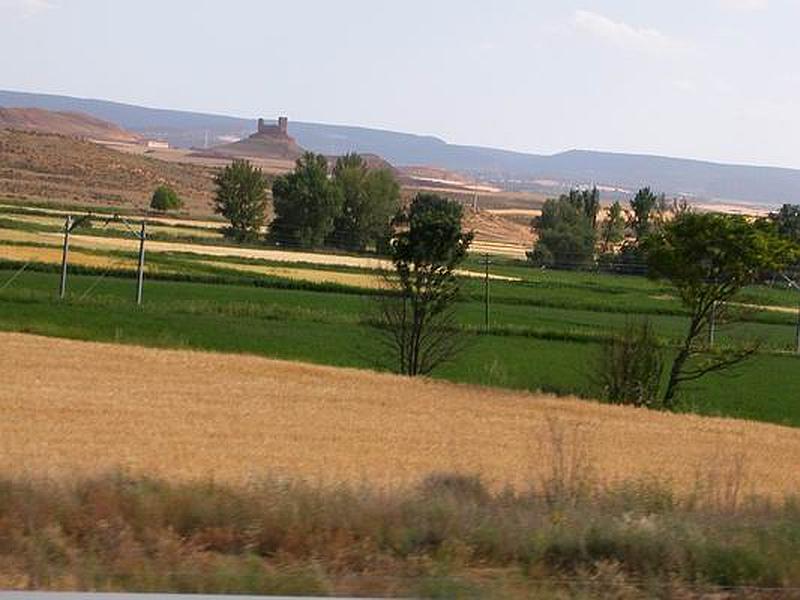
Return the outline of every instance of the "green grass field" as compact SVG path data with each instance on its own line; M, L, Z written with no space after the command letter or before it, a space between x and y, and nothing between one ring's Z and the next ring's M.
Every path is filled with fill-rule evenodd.
M277 280L248 279L231 273L220 283L162 280L146 281L144 307L133 305L134 283L131 277L70 274L70 298L65 303L56 300L57 272L23 272L0 295L0 329L80 339L246 353L341 366L386 368L374 358L382 355L373 330L362 322L370 310L371 296L358 290ZM664 341L678 340L687 321L677 301L661 298L670 290L641 278L537 271L513 266L514 272L528 276L522 283L492 282L491 332L482 332L483 306L480 296L483 282L465 281L465 298L457 311L463 324L475 332L466 351L454 362L440 368L435 376L456 381L595 397L599 394L591 379L592 366L602 349L600 341L631 318L650 317ZM704 414L725 415L800 426L800 359L788 351L794 339L794 318L792 314L758 312L747 316L748 321L721 331L720 343L756 336L764 340L764 350L755 359L726 376L710 377L683 391L683 408ZM788 304L793 297L790 293L755 289L747 293ZM15 273L0 269L0 286Z

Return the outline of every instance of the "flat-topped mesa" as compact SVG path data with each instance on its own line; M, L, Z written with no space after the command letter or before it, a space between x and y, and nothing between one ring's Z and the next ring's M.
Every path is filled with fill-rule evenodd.
M277 119L277 125L267 124L263 118L259 118L258 121L257 134L276 135L288 137L288 117L282 116Z

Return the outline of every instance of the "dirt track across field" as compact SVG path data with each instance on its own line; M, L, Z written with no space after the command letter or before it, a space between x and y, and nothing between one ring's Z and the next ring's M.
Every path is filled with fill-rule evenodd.
M553 431L563 439L565 464L584 452L599 479L610 480L651 476L672 481L687 491L700 477L735 478L743 493L753 490L777 496L800 491L800 430L751 422L660 413L545 396L264 359L247 356L149 349L0 333L0 473L61 476L102 471L117 467L164 477L203 478L242 482L268 473L330 482L366 480L379 485L409 482L436 470L480 473L492 484L523 484L544 476L553 448Z

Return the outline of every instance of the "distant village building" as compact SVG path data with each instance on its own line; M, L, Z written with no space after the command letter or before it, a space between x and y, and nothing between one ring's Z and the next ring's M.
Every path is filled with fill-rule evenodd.
M148 140L144 143L148 149L169 149L169 142L160 140Z
M267 124L263 118L258 118L258 127L257 132L260 134L273 135L288 136L288 117L282 116L277 119L277 125Z

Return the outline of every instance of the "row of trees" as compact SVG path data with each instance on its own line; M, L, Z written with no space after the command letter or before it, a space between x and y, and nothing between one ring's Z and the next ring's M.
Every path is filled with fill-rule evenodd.
M297 160L294 170L275 179L272 185L272 209L274 213L268 232L269 241L282 245L307 248L328 245L349 250L362 251L371 248L385 252L391 233L391 222L400 209L400 187L390 169L370 169L361 155L349 154L338 158L331 173L326 157L308 152ZM247 161L236 160L215 177L217 188L214 210L231 222L226 234L241 241L258 239L267 220L267 182L261 170Z
M688 205L682 201L667 201L664 195L657 195L649 187L639 190L630 202L627 212L618 200L601 211L598 188L587 190L572 190L556 199L549 199L544 203L541 215L533 220L532 226L537 234L537 241L532 251L528 253L529 260L539 265L561 268L584 268L600 261L609 261L633 267L642 266L641 242L650 235L662 229L665 223L688 210Z

